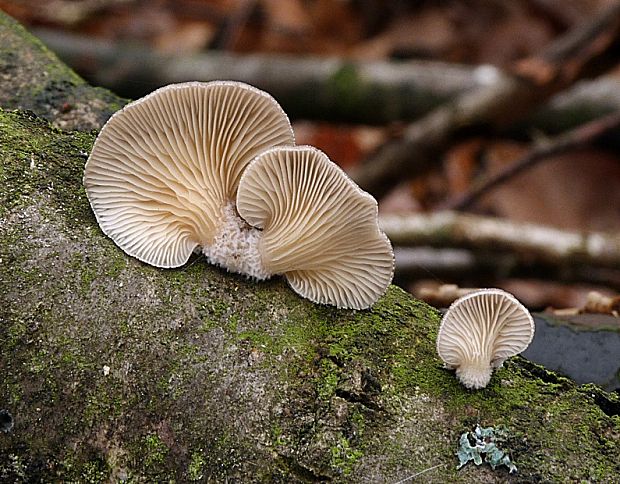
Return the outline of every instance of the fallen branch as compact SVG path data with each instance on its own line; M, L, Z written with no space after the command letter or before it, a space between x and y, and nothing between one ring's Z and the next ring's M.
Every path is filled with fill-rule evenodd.
M587 24L568 33L554 42L538 56L519 63L513 74L494 72L495 80L487 86L465 93L452 103L439 107L421 119L409 125L404 131L401 139L386 144L356 170L352 173L352 177L364 188L378 197L383 196L406 173L412 176L430 168L455 135L464 129L483 124L504 127L524 118L539 104L586 74L592 74L592 62L601 60L620 35L620 3L615 3Z
M616 269L620 269L620 234L615 233L566 231L547 226L513 222L502 219L446 211L427 215L423 214L407 215L384 215L380 217L381 227L396 246L415 246L454 247L495 251L508 250L537 261L556 264L587 264Z
M582 124L596 119L616 111L620 111L620 78L615 75L605 75L593 80L582 80L570 88L556 95L546 104L520 123L524 129L540 131L550 135L555 135L574 128Z
M348 122L366 121L375 124L398 120L406 121L423 115L452 99L494 81L501 72L490 66L474 67L426 61L350 63L343 59L302 58L273 55L242 55L211 51L197 54L168 56L158 54L145 46L127 45L74 35L47 29L38 29L36 34L66 62L88 80L131 98L141 97L156 88L166 84L191 80L237 79L267 90L279 100L293 118L339 119ZM620 109L620 78L605 76L594 80L583 81L571 89L559 94L522 122L528 128L554 134ZM369 86L364 95L346 96L346 106L335 96L333 83L340 73L346 73L345 65L351 75L357 71L359 79ZM308 95L313 102L307 103Z
M243 55L218 51L181 55L165 55L140 45L126 45L48 30L35 30L36 35L65 61L87 79L97 85L102 85L118 93L131 98L139 97L163 85L192 80L230 79L246 82L269 92L282 104L285 110L295 118L336 119L377 124L396 120L416 118L456 95L479 87L487 82L489 68L473 69L469 67L428 61L386 62L357 62L344 59L260 54Z
M530 254L508 251L499 251L486 248L482 249L415 247L397 247L395 249L396 266L395 283L403 287L410 287L412 282L420 280L432 280L442 283L446 281L463 283L483 287L497 285L508 279L552 281L566 284L581 283L591 284L620 291L620 269L616 269L577 263L569 260L552 262L533 259Z
M532 150L524 156L482 182L467 193L448 201L442 208L454 210L462 210L471 207L479 198L528 169L553 156L582 147L595 141L602 136L620 128L620 112L616 112L605 117L591 122L574 129L554 139L535 146Z

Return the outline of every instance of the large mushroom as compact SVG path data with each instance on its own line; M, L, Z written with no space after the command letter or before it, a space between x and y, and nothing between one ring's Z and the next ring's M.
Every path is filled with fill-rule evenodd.
M490 380L493 369L501 366L506 359L525 350L533 338L535 327L533 319L527 309L512 295L500 289L482 289L470 293L454 301L442 319L437 339L437 352L447 368L455 369L457 378L468 388L478 389L486 386Z
M84 183L88 197L99 224L104 232L129 255L154 266L169 268L182 266L198 246L210 247L221 233L233 227L244 227L236 214L234 204L239 179L247 164L259 153L273 146L294 144L294 136L287 116L274 99L264 92L240 82L216 81L207 83L191 82L166 86L128 105L113 115L100 132L85 167ZM232 257L230 270L243 271ZM244 243L242 239L236 248L242 251ZM267 275L249 273L259 278ZM236 258L243 263L243 256Z
M322 152L310 146L272 148L259 155L248 167L241 178L237 198L237 209L243 220L262 231L258 246L258 253L264 269L271 274L283 274L295 291L314 302L331 304L338 307L360 309L369 307L384 293L393 276L394 261L391 243L378 226L377 203L373 197L359 188L347 175Z
M378 226L376 201L356 185L320 151L311 147L293 147L294 139L288 117L269 95L245 84L233 82L192 83L166 86L127 106L111 118L101 131L85 167L84 182L89 200L102 230L128 254L154 266L169 268L183 265L199 245L209 261L232 271L260 280L283 273L294 290L313 301L348 308L360 309L369 307L384 293L392 278L394 265L391 244Z

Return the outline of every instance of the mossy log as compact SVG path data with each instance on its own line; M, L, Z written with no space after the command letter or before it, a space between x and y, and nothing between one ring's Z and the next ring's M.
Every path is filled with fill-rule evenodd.
M106 90L90 86L62 62L12 18L0 11L0 108L9 109L32 110L58 127L65 129L91 130L100 128L111 114L122 107L127 101Z
M580 386L517 357L495 373L487 389L467 392L441 364L434 350L439 314L395 286L369 311L346 311L313 304L296 296L280 278L259 284L214 268L197 256L180 269L161 271L128 257L100 232L81 184L83 165L94 140L94 133L61 130L32 112L0 110L0 443L0 482L155 482L174 481L313 482L398 482L424 471L424 482L588 481L615 482L620 474L620 401L592 385ZM17 86L13 78L0 77L5 106L28 106L54 123L56 112L24 99L7 102L6 85L16 94L45 90L52 96L55 79L68 79L89 100L88 123L104 118L119 100L109 93L89 88L12 22L0 17L0 39L18 36L12 55L0 48L0 65L6 70L6 58L25 59L20 52L38 53L27 67L34 75ZM505 429L502 447L519 469L517 473L470 464L456 471L459 436L477 424Z

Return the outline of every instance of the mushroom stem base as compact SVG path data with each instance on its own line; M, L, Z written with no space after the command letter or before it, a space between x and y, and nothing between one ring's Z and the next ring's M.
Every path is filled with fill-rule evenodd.
M231 272L239 273L257 280L266 280L272 275L263 265L258 246L262 235L261 231L247 224L244 220L240 218L233 203L228 203L222 210L220 221L218 225L220 229L213 239L211 244L203 246L202 251L211 263L224 268Z
M456 369L456 375L460 382L466 387L472 389L480 389L486 387L490 380L492 372L491 366L489 363L483 364L476 362L477 363L463 364Z

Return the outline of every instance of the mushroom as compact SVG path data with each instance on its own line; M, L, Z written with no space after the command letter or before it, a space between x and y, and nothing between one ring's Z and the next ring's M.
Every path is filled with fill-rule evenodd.
M456 300L449 308L442 320L437 339L437 352L447 368L456 369L456 376L465 387L476 389L483 388L488 384L493 369L501 366L506 359L524 351L532 340L535 328L533 319L527 309L512 295L500 289L483 289L468 294Z
M237 241L225 241L225 250L232 254L226 268L261 278L267 274L252 272L253 267L246 267L243 252L252 239L244 238L248 231L233 207L241 172L257 154L275 145L294 145L294 137L290 123L285 113L270 95L251 86L238 82L217 81L208 83L190 82L166 86L128 105L113 115L100 132L85 167L84 183L90 203L103 232L128 254L144 262L158 267L171 268L183 265L198 246L208 248L216 241L223 241L222 233L236 233Z
M276 102L264 92L238 82L192 82L164 87L122 109L107 122L97 139L85 167L84 182L89 200L102 230L127 253L146 263L163 268L179 267L199 247L210 262L232 271L260 280L282 273L296 292L316 302L357 309L370 307L385 291L393 276L394 260L390 242L378 227L377 204L373 197L363 191L320 151L309 146L293 147L294 137L288 118Z
M363 309L372 305L386 290L393 277L394 259L390 241L379 228L376 200L357 186L348 176L321 151L310 146L274 147L259 155L248 167L241 177L237 198L237 209L241 217L252 226L262 231L257 246L263 269L270 274L283 274L293 289L302 296L315 302L331 304L341 308Z

